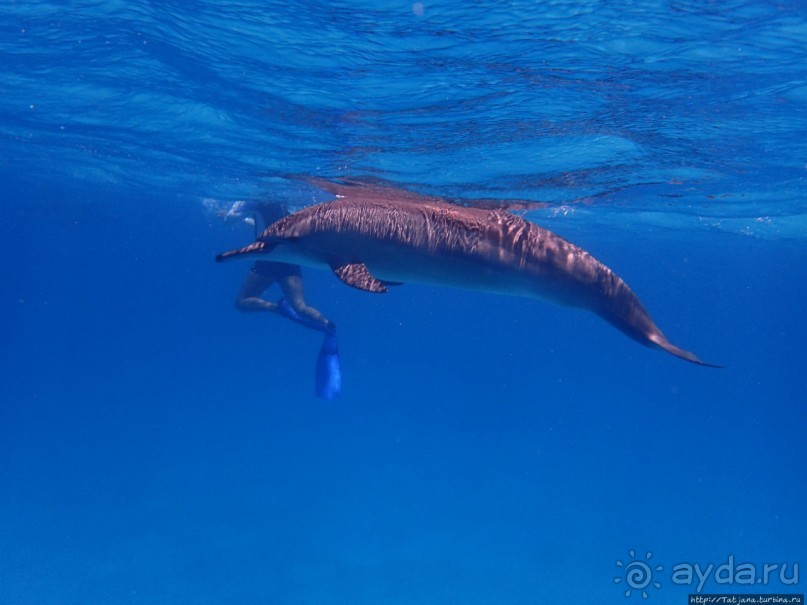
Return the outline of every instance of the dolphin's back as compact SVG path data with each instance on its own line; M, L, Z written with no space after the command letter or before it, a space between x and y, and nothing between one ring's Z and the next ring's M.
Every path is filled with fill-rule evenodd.
M470 208L461 221L451 204L434 202L427 203L405 200L393 202L381 199L338 199L302 210L271 225L262 234L261 239L269 241L278 239L285 240L328 234L338 234L347 239L389 243L405 248L428 251L432 253L472 253L478 246L485 217L477 216L480 211Z

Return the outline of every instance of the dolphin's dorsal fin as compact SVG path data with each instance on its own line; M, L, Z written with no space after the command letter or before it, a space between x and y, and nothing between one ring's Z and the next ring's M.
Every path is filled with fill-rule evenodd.
M376 293L385 293L388 291L385 285L379 280L371 275L365 264L361 263L348 263L339 265L332 264L331 268L338 278L348 285L366 291Z

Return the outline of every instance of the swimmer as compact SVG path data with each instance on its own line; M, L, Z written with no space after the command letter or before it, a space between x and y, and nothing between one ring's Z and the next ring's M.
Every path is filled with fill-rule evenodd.
M330 400L338 398L341 394L341 370L336 335L336 325L324 317L320 311L305 302L301 268L295 264L260 260L254 262L238 293L235 303L237 309L243 312L273 312L306 327L324 333L324 339L320 349L315 369L315 392L318 397ZM228 210L218 213L226 219L241 219L255 229L256 237L268 226L291 213L281 204L255 203L239 201L234 203ZM267 300L263 294L275 284L281 289L282 297L276 302Z

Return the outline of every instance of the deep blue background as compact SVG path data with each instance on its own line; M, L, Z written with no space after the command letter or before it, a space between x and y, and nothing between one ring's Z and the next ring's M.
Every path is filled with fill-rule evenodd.
M0 95L0 252L3 283L0 314L0 603L469 603L624 602L624 570L614 564L651 551L661 589L648 588L653 603L683 603L691 589L670 583L674 563L807 563L805 396L807 261L804 220L807 95L807 23L798 3L732 2L704 10L699 3L641 2L618 9L598 3L426 3L421 16L406 2L324 3L86 2L73 5L15 2L0 9L3 91ZM439 195L547 201L528 216L590 250L627 280L672 341L726 368L709 370L636 345L593 315L531 301L410 284L378 297L347 288L328 273L305 270L308 298L339 325L345 387L343 399L326 403L313 397L313 368L320 337L273 316L238 314L231 303L249 265L214 265L214 254L250 241L249 228L219 219L205 204L271 197L304 206L314 200L312 191L282 177L290 172L335 177L373 176ZM799 587L706 585L709 592L805 592Z

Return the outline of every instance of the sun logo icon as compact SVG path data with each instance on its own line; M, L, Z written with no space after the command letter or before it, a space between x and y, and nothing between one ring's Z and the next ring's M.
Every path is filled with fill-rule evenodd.
M653 571L663 571L663 565L656 565L652 570L649 562L652 557L652 552L647 552L644 560L636 559L636 551L630 550L628 553L631 560L624 563L620 560L615 561L617 566L624 569L624 577L618 576L614 578L614 582L618 584L624 580L628 588L625 592L625 597L630 597L634 591L641 594L643 599L647 599L649 595L646 589L651 585L657 589L661 589L661 583L657 581L653 581Z

